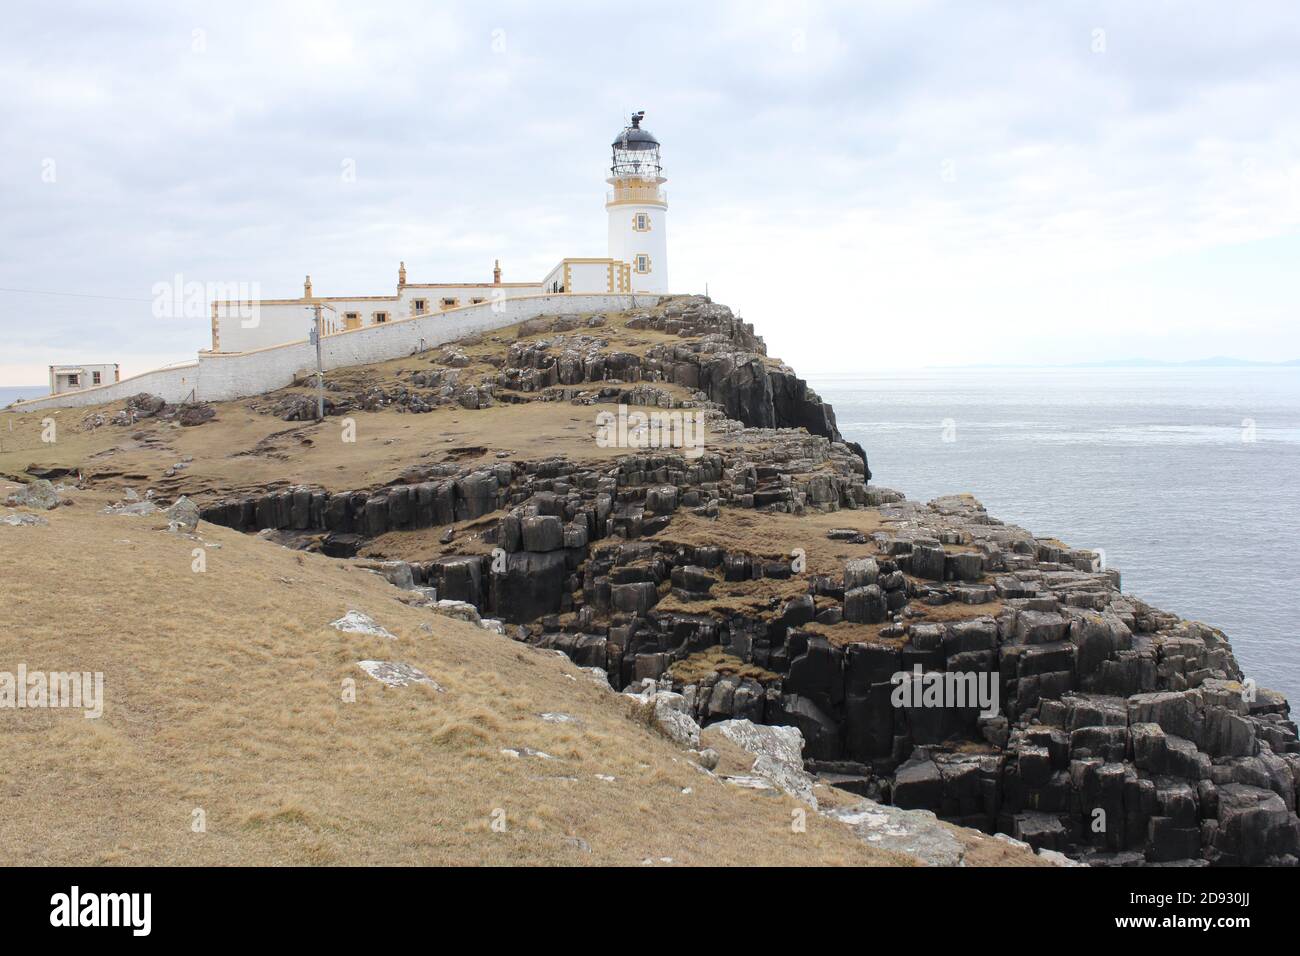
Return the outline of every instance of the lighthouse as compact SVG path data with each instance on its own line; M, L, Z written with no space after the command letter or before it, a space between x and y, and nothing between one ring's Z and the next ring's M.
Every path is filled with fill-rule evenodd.
M666 181L662 174L659 140L641 125L645 112L632 113L630 125L622 130L612 144L612 163L607 183L612 187L607 193L609 258L630 264L632 292L664 293L668 292L666 248L666 222L667 196L661 186Z

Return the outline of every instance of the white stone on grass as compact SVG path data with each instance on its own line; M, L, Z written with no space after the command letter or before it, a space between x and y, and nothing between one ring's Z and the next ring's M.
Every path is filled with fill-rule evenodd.
M688 704L682 694L658 690L653 682L648 682L644 693L624 693L632 702L635 715L641 720L683 747L698 750L700 727L690 715Z
M48 520L38 515L22 513L15 513L0 518L0 524L11 526L35 526L48 525Z
M407 562L399 561L371 561L367 562L358 562L356 566L361 569L385 578L390 583L402 590L413 590L415 586L411 567Z
M825 816L849 826L860 839L872 846L905 854L919 859L930 866L961 866L965 850L963 844L930 811L908 810L882 805L870 800L864 800L852 806L825 811Z
M148 516L154 514L158 509L151 499L137 502L105 506L103 514L131 516Z
M169 521L169 531L174 533L194 531L200 519L200 512L198 506L187 496L183 496L165 511Z
M437 614L477 625L481 625L481 618L475 606L467 602L452 600L440 600L431 608Z
M526 757L532 757L549 760L556 758L540 750L525 746L514 748L502 748L500 752L504 755L510 756L515 758Z
M424 684L432 687L439 692L444 692L443 688L421 671L410 665L398 662L366 660L358 662L358 666L372 678L389 686L402 687L414 684Z
M755 757L751 773L765 780L778 789L816 808L817 801L813 793L814 778L803 769L802 751L804 742L801 732L796 727L758 725L746 719L733 719L711 725L709 729L716 731Z
M59 506L59 498L51 482L46 479L38 479L8 495L5 503L12 507L27 507L40 510L51 510Z
M331 622L331 626L342 632L363 634L391 639L396 639L396 636L378 624L367 614L354 610L349 610L343 617L335 621Z

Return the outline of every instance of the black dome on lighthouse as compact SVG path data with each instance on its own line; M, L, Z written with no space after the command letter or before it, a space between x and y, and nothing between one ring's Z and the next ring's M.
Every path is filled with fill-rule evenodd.
M650 150L658 147L660 143L651 132L641 127L640 124L644 116L644 111L639 111L631 115L631 125L623 129L612 144L613 148L625 150Z
M661 181L660 144L653 134L640 126L645 111L637 111L631 115L631 124L623 129L612 145L611 175L616 179L637 179Z

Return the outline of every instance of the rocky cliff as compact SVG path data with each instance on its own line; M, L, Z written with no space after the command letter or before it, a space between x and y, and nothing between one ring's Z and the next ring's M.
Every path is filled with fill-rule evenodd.
M528 458L493 450L487 433L474 461L421 460L387 483L341 490L303 484L206 496L204 519L346 559L359 554L401 586L465 603L504 622L515 639L562 651L583 667L599 668L617 689L658 688L680 694L691 719L704 726L735 719L800 728L808 768L842 789L1102 865L1146 863L1296 864L1300 849L1296 799L1300 745L1285 699L1244 680L1225 635L1123 595L1118 574L1093 555L997 521L969 496L918 504L871 484L863 450L842 441L832 410L725 307L694 297L621 317L575 316L523 326L513 340L447 349L394 386L330 385L333 410L394 408L417 413L450 406L468 411L549 401L592 412L623 405L702 414L707 422L705 449L638 449L604 460L576 452ZM897 698L899 687L935 674L957 676L995 694L995 707ZM299 417L292 393L266 405L291 421ZM635 348L611 340L613 327L644 336Z

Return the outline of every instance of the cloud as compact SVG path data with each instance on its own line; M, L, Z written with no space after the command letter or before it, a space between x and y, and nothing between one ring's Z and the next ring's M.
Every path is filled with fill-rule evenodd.
M392 288L399 258L416 281L483 280L499 257L510 280L539 276L562 256L604 253L607 146L630 110L643 107L664 148L670 198L670 271L675 289L711 292L753 319L773 350L804 371L937 362L1056 361L1146 353L1184 359L1218 352L1266 359L1300 355L1291 273L1300 217L1300 22L1282 1L1228 17L1217 4L1045 6L941 3L663 3L648 11L577 2L557 11L521 3L437 8L412 2L365 9L345 4L144 4L122 9L80 4L11 10L0 45L0 182L5 184L6 228L0 236L0 287L116 296L97 300L0 292L0 381L39 384L50 361L120 361L127 375L206 345L207 322L152 319L147 301L153 284L179 273L202 282L257 282L266 296L296 295L308 271L321 293L378 293Z

